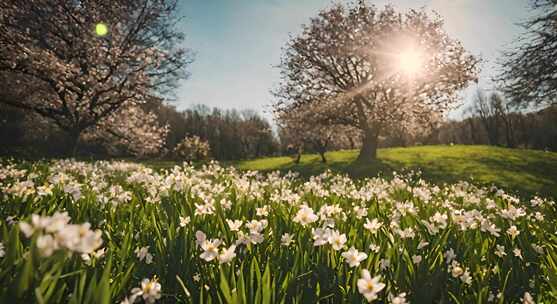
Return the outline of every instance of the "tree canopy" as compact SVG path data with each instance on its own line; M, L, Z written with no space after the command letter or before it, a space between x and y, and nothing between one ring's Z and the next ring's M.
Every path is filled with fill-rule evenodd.
M121 113L138 113L141 109L131 109L172 88L175 80L186 76L185 68L190 61L187 51L179 46L184 36L173 28L178 20L175 14L176 0L115 0L111 1L99 0L74 1L62 0L7 0L0 3L0 72L21 83L33 83L37 90L24 99L4 101L14 106L32 111L48 118L62 129L72 134L76 143L83 132L93 132L99 127L110 130L115 137L120 131L133 130L133 125L121 128L126 119L121 117ZM139 132L133 136L159 134L162 132ZM148 136L144 140L159 140Z
M277 112L290 111L307 104L319 104L321 121L328 126L345 125L355 127L361 131L363 144L359 159L366 161L375 158L378 135L387 130L395 128L416 132L435 124L450 109L458 103L457 92L477 79L479 60L467 52L459 41L450 38L443 28L443 21L437 14L431 15L422 10L411 10L401 14L391 6L380 9L361 1L354 5L338 4L322 11L305 26L301 34L294 37L287 43L280 66L282 80L275 94L278 98L275 108Z

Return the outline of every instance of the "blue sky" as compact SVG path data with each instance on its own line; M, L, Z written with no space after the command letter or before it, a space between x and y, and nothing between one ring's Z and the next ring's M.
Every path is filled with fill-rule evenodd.
M185 18L182 26L186 36L186 46L196 53L194 62L189 69L192 77L182 82L177 92L177 99L174 103L180 110L195 104L204 104L211 107L246 109L254 109L271 118L269 105L274 101L269 91L279 82L279 70L273 67L280 62L281 50L291 34L299 33L302 24L306 23L321 9L331 5L331 0L182 0L180 12ZM504 48L510 46L512 42L522 30L517 24L525 19L533 13L528 7L528 0L402 0L384 1L369 1L379 6L391 3L401 10L424 7L429 10L436 10L445 20L445 28L451 36L460 40L468 50L484 59L480 83L481 87L490 88L489 80L496 72L495 60ZM462 93L464 101L469 100L475 88L471 88ZM459 117L458 111L451 116Z

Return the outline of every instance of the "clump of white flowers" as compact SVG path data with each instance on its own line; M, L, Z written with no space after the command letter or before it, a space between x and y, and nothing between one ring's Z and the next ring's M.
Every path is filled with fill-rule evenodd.
M469 269L467 268L462 267L458 261L454 260L453 260L449 266L448 271L455 278L460 278L460 280L464 283L468 285L472 285L472 278L470 274Z
M131 268L131 276L140 280L148 273L168 266L166 257L177 242L186 244L188 257L178 262L192 265L179 265L192 279L182 283L186 294L195 303L198 293L189 294L186 288L195 288L208 295L204 302L218 292L218 274L222 266L238 277L247 271L242 265L256 259L261 266L303 257L291 266L271 269L295 273L316 265L334 268L340 284L350 285L356 282L356 290L348 290L363 301L399 304L407 304L411 298L420 299L420 293L406 285L423 276L403 276L404 285L392 275L404 264L426 274L445 273L438 279L456 299L466 302L480 280L493 283L482 299L490 303L501 301L519 301L520 294L509 300L503 290L497 290L510 267L517 275L508 277L509 285L525 293L520 300L526 303L547 299L540 286L544 286L546 278L531 270L549 266L544 258L554 250L549 242L555 234L554 225L548 225L555 202L536 198L525 202L500 190L481 189L467 182L438 186L397 175L391 180L376 178L357 181L330 171L301 182L296 175L264 174L224 168L212 163L197 169L187 164L158 172L140 165L120 162L88 163L65 161L51 163L49 173L0 167L0 198L12 204L26 195L32 207L45 204L60 197L79 213L97 203L100 210L92 210L95 228L101 228L112 241L103 246L102 233L87 223L73 225L67 213L58 213L48 216L23 214L15 209L6 210L0 228L20 233L32 241L21 242L10 237L0 241L0 262L18 263L19 270L30 254L66 256L75 253L71 263L63 265L71 274L78 267L93 270L108 252L120 253L119 241L131 237L136 242L126 255L114 254L111 261ZM127 291L123 303L152 303L161 298L161 286L156 278L143 280L139 287L119 282L118 274L112 270L109 280ZM151 225L152 217L162 220L163 246L154 248ZM128 207L135 211L133 234L118 219L129 214ZM231 293L241 292L233 281L229 281ZM380 276L375 276L367 270L359 271L370 266ZM19 258L20 252L13 248L23 248L23 258ZM40 259L39 263L50 263L51 259ZM38 268L44 280L51 280ZM165 300L172 301L173 290ZM167 287L166 277L160 282Z
M19 223L20 229L28 239L37 234L36 245L41 255L46 257L51 256L56 250L64 250L81 254L91 254L102 245L102 230L90 230L90 223L76 224L69 224L71 219L66 212L62 213L58 212L51 216L42 216L35 214L32 215L30 223L24 222Z

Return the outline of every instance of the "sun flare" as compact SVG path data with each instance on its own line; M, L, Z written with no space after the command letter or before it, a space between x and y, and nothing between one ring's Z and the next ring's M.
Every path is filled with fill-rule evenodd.
M420 72L423 67L423 55L418 51L409 49L401 52L398 56L398 67L400 71L407 75L414 75Z
M108 34L108 28L106 24L102 23L97 23L95 27L95 31L96 35L102 37Z

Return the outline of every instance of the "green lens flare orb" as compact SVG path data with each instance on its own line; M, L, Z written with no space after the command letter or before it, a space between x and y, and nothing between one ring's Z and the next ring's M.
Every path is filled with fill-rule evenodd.
M103 23L97 23L95 27L95 31L98 36L105 36L108 32L108 27Z

